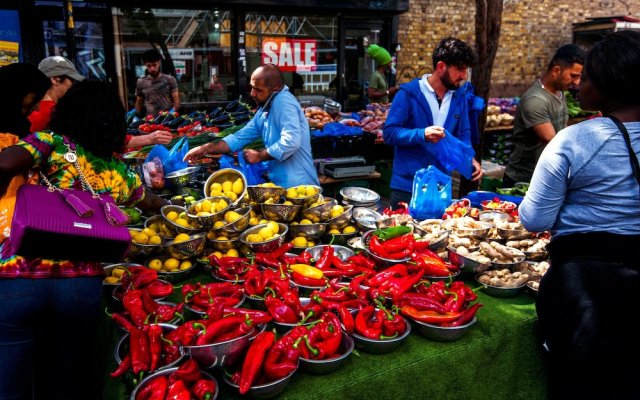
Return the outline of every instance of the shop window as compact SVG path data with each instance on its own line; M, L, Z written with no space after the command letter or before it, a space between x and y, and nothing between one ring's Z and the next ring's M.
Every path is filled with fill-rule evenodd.
M316 16L291 16L248 13L245 18L247 66L249 72L266 63L272 63L278 65L282 71L287 85L297 96L308 95L322 95L328 97L335 97L337 76L337 64L338 22L336 17Z
M231 12L223 9L200 10L124 8L119 8L112 11L117 20L116 43L120 47L124 73L124 78L130 107L135 99L136 80L145 75L145 68L142 59L142 54L153 46L163 55L162 72L175 76L178 81L181 102L185 104L231 100L234 92L235 79L232 67Z

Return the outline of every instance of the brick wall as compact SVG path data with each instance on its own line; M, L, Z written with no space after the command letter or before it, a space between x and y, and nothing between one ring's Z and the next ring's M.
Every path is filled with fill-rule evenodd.
M616 0L555 0L505 0L503 11L499 48L494 62L490 96L519 96L545 70L550 58L558 47L572 41L572 24L586 21L587 17L599 17L617 15L630 15L640 19L640 1ZM454 36L466 41L473 46L475 34L474 29L475 1L467 0L410 0L410 10L400 17L398 40L402 48L398 55L398 82L402 83L432 70L431 52L440 39L447 36Z

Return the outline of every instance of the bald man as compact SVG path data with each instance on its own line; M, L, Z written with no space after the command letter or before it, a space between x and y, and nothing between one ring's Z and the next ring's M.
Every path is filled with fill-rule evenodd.
M193 164L208 154L222 154L241 150L248 144L261 137L267 148L260 150L245 149L242 155L248 163L257 163L263 161L270 161L269 180L279 186L290 187L304 184L309 185L319 185L311 154L310 133L307 121L298 101L284 84L284 80L278 67L272 64L267 64L257 68L252 74L250 80L251 90L250 94L260 106L255 115L241 130L218 141L205 144L189 151L184 160Z

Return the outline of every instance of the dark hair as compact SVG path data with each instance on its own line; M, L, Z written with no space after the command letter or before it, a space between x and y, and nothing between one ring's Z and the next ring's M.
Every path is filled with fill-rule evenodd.
M639 69L640 63L640 32L628 30L624 30L607 35L603 40L595 44L586 56L584 69L588 78L603 96L626 105L640 105L640 73Z
M548 66L548 70L550 70L555 66L559 66L562 68L566 68L570 67L574 64L578 64L583 65L585 60L585 52L579 47L570 43L559 48L554 55L550 62Z
M446 65L453 65L459 67L469 67L475 64L477 58L474 50L464 42L456 38L449 37L440 41L433 52L433 63L434 69L439 61L443 61Z
M50 124L50 129L57 133L68 136L94 155L107 158L118 152L123 148L126 131L125 110L116 92L106 84L100 81L84 80L73 85L59 101L54 110Z
M143 62L154 62L162 60L162 56L161 55L157 50L153 49L148 49L150 50L145 51L142 56Z
M22 115L22 108L24 99L28 94L34 93L36 102L40 100L51 86L51 81L36 66L25 63L14 63L0 68L0 86L3 90L3 94L0 98L0 109L4 115L0 119L0 132L17 134L15 135L22 137L30 133L30 123L28 119Z

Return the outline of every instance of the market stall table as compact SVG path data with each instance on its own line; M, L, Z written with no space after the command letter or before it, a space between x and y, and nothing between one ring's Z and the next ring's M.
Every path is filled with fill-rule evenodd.
M545 399L546 382L541 351L536 328L537 321L533 299L525 292L513 298L500 298L492 297L478 290L478 301L485 305L478 313L478 322L460 339L453 342L433 342L419 335L415 329L403 345L392 353L383 355L371 355L360 351L358 355L352 354L342 368L328 375L316 376L297 372L289 385L279 398L286 399L372 399L431 398L440 400L451 399ZM129 392L121 380L111 378L105 374L104 400L128 399ZM107 373L117 368L112 356L114 346L121 333L111 321L106 321L108 343ZM214 371L220 385L219 399L233 399L242 397L223 383L219 371ZM209 280L208 276L202 273L189 281ZM473 288L478 284L467 281Z

